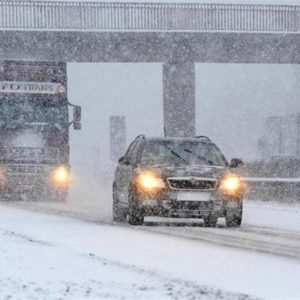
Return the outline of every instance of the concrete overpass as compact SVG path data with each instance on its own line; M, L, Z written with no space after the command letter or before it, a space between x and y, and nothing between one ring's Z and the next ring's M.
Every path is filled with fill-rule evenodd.
M22 59L78 62L163 62L163 73L164 121L166 134L170 136L193 136L195 132L195 63L285 63L296 64L300 63L300 6L191 4L108 3L27 1L0 1L0 59Z

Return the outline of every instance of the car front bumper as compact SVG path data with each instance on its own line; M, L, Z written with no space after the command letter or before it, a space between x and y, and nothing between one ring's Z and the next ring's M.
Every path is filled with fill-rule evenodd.
M217 197L216 192L211 192L208 200L204 201L199 200L195 201L186 201L178 200L178 192L173 192L162 195L165 197L158 197L158 199L153 197L141 197L135 202L140 212L147 216L178 217L179 218L204 218L210 216L220 217L224 217L227 211L238 215L241 210L242 200L241 198L223 198Z
M189 202L166 200L141 200L140 210L142 210L145 215L152 216L177 217L185 218L189 217L190 218L194 218L205 217L211 215L215 215L219 217L223 216L222 203L214 201L198 202Z

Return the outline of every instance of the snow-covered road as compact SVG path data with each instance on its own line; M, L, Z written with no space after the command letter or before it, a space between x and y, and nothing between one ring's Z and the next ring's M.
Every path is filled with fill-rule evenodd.
M221 221L217 229L189 226L183 226L182 222L176 226L163 226L159 223L153 226L132 227L109 223L110 198L103 198L101 203L80 200L66 204L62 203L1 203L0 211L0 299L13 295L19 295L20 300L27 297L54 299L61 297L73 299L90 297L115 299L123 296L127 299L137 298L168 299L209 299L223 296L228 299L237 298L244 294L270 299L300 299L300 287L298 283L300 276L300 206L246 202L243 226L239 229L226 229Z

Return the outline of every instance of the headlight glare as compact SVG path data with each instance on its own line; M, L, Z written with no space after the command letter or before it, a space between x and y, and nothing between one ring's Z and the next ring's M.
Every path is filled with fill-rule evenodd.
M159 177L149 172L150 173L143 173L139 175L138 176L137 181L139 186L146 190L160 189L165 188L165 184L162 178Z
M226 176L221 182L220 188L226 193L231 194L235 194L242 190L243 186L241 178L237 175L233 174L230 174Z
M66 166L62 165L58 166L52 171L52 180L54 184L59 185L65 185L69 183L70 181L70 174L69 170Z

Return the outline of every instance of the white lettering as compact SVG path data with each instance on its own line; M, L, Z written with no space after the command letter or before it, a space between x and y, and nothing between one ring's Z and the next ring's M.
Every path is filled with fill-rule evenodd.
M31 93L36 94L60 94L65 91L65 88L59 83L36 82L22 82L4 81L0 81L0 93L20 93L27 94Z

